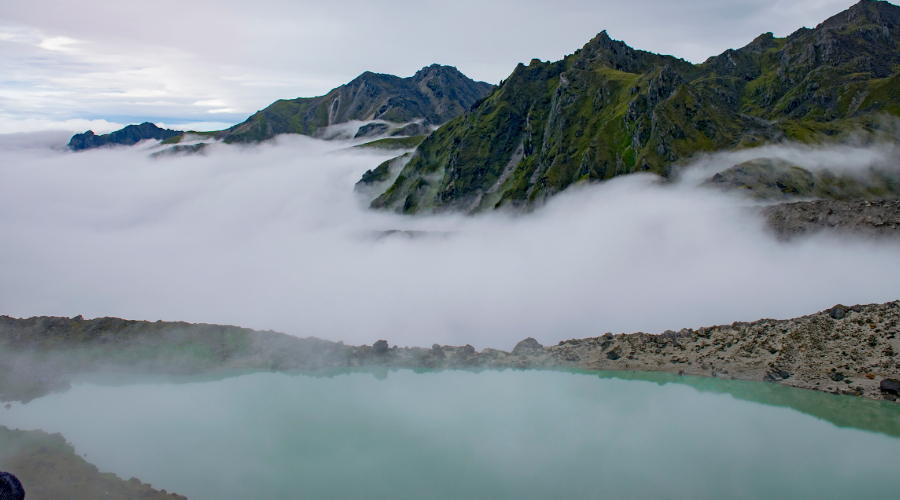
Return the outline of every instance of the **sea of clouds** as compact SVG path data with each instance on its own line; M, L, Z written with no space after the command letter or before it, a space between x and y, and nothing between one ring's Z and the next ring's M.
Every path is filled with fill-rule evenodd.
M529 335L545 344L611 332L649 332L809 314L835 305L900 300L900 241L873 241L824 235L782 243L771 236L747 200L696 187L697 180L748 158L725 155L706 157L678 183L664 185L650 175L631 175L597 185L575 186L529 215L501 213L412 217L372 211L352 188L362 173L394 155L389 152L347 150L347 141L324 141L290 135L252 148L211 144L204 155L148 157L156 149L150 144L75 153L66 151L63 133L0 135L0 314L21 317L40 315L126 318L230 324L360 344L386 338L392 345L466 344L507 349ZM865 168L895 153L889 148L862 146L852 150L780 149L784 156L839 158L844 168ZM428 231L414 237L388 230Z

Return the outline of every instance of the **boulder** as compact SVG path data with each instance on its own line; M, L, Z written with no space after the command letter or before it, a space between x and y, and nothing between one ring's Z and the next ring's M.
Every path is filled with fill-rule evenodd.
M900 396L900 381L892 379L885 379L880 382L879 387L882 392L888 394L896 396Z
M513 355L519 355L528 353L532 353L535 351L542 351L544 346L539 343L533 338L529 337L529 338L519 342L515 347L512 352Z
M373 344L373 349L375 353L381 355L386 353L389 349L388 342L385 340L379 340Z
M836 305L829 310L829 316L835 319L842 319L845 314L845 310L844 306L840 305Z

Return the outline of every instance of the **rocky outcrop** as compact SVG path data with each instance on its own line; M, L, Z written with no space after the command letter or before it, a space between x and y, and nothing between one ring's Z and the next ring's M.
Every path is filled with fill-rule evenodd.
M813 29L801 29L784 39L765 33L741 49L729 50L697 66L681 59L633 49L602 32L576 52L555 63L532 60L529 65L520 64L489 96L474 103L469 111L429 135L393 184L371 203L372 208L412 214L446 211L476 212L501 207L530 207L578 182L593 182L635 172L652 172L669 179L679 166L698 153L791 140L812 143L833 142L854 134L888 129L881 113L897 115L900 108L900 72L900 8L885 2L864 0Z
M867 168L865 171L851 172L834 172L828 169L817 169L815 173L778 158L759 158L736 165L714 175L705 181L702 185L728 192L737 192L752 198L765 200L812 199L843 200L879 200L900 198L900 173L894 164Z
M185 134L183 131L164 129L148 122L137 125L129 125L121 129L108 134L96 135L90 130L82 134L77 134L73 136L68 144L69 148L76 151L114 145L130 146L144 140L163 140Z
M796 237L826 232L851 234L859 236L895 237L900 236L900 200L852 201L818 200L810 201L778 204L764 207L759 210L776 237L781 240L788 240Z
M354 120L368 121L375 120L406 125L390 132L399 135L420 135L430 127L442 124L460 115L475 102L488 94L494 86L487 83L473 81L453 67L434 64L419 71L414 76L407 78L368 72L320 97L279 100L248 118L245 122L219 132L216 137L228 143L242 143L262 141L280 134L293 133L319 137L325 127ZM367 125L361 128L359 137L368 137L388 132L389 126L383 123Z

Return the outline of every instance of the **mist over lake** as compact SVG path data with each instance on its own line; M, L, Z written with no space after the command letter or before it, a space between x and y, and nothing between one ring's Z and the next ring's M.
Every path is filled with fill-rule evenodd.
M466 344L507 349L529 335L546 344L608 332L660 331L745 320L802 316L837 303L885 302L896 299L900 274L895 240L836 239L825 234L781 244L766 231L763 221L744 209L753 202L695 187L693 181L664 185L651 175L633 175L596 185L574 186L530 214L492 213L474 216L442 215L415 218L370 210L352 187L362 174L396 153L346 148L348 143L288 135L250 148L214 144L202 155L150 158L150 145L72 153L46 147L59 138L26 135L0 149L0 228L6 236L0 251L0 304L8 316L59 315L109 316L230 324L361 344L384 338L397 345ZM703 160L703 174L733 165L736 158L712 156ZM384 234L392 230L422 232Z

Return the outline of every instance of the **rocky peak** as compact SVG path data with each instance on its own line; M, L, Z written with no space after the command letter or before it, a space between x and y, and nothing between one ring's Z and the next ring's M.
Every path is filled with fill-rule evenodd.
M412 83L415 84L419 82L430 78L444 76L456 79L464 77L454 66L448 66L436 64L431 65L423 68L415 73L415 74L412 78Z
M900 7L883 0L862 0L850 8L826 20L816 28L835 29L842 29L850 27L856 27L873 24L896 28L900 22Z

